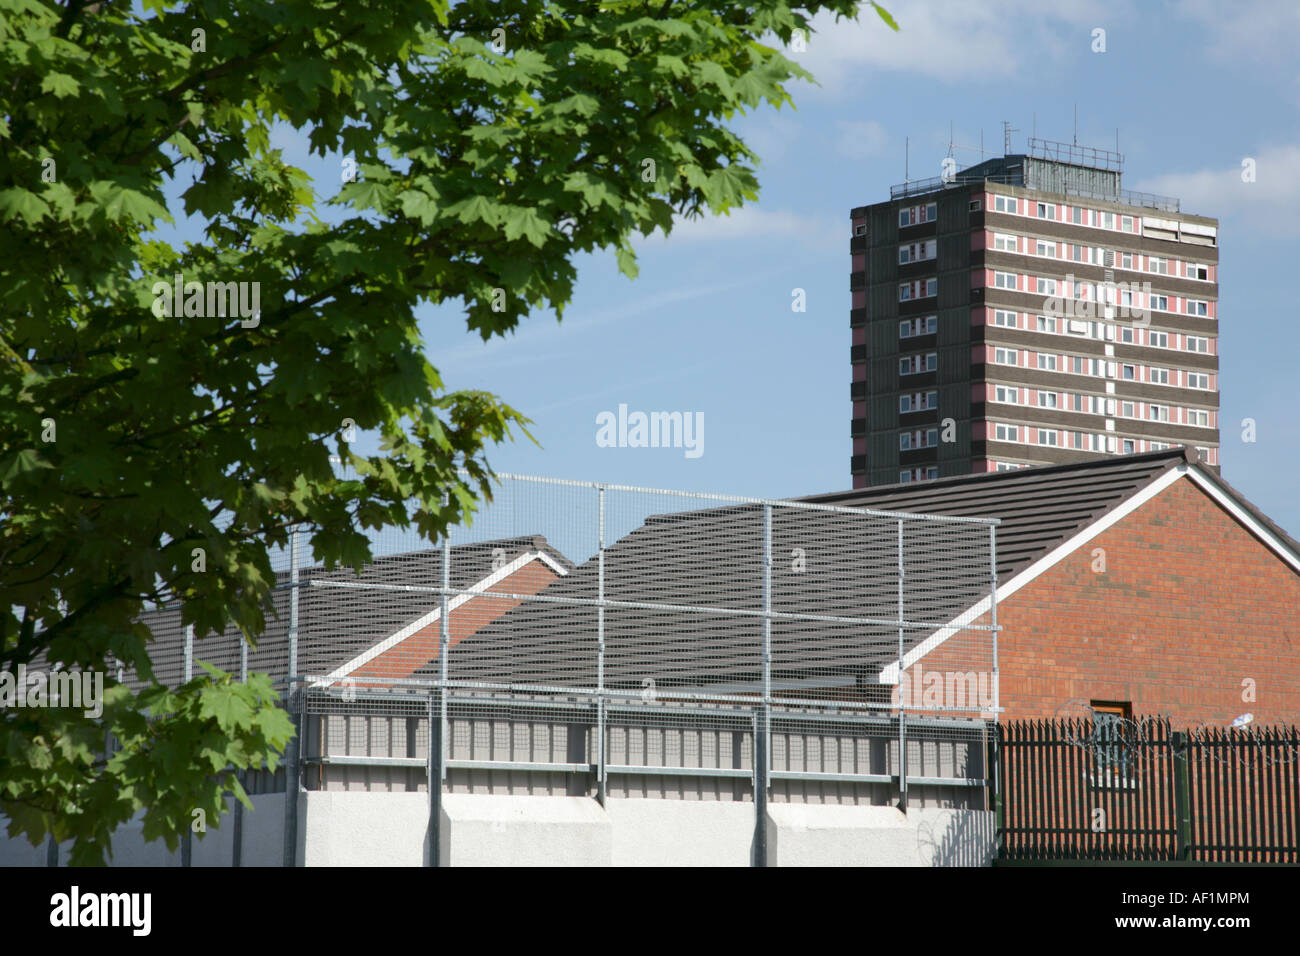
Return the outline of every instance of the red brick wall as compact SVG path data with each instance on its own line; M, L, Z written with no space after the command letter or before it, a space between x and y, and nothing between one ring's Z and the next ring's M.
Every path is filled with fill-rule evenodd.
M1257 723L1300 723L1300 576L1187 478L1180 480L999 604L999 690L1004 719L1055 717L1070 700L1132 701L1134 715L1167 714L1179 725L1203 723L1223 725L1244 712L1254 713ZM951 660L942 646L921 661L925 670L970 670L970 664ZM1106 571L1093 572L1095 548L1105 549ZM1245 677L1255 681L1254 700L1243 700ZM969 645L970 634L958 636Z

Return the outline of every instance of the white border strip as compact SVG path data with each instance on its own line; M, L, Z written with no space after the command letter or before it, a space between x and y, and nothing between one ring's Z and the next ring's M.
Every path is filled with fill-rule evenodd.
M1247 510L1241 507L1235 498L1218 485L1213 479L1195 468L1190 468L1188 474L1195 484L1207 493L1267 546L1276 553L1295 570L1300 571L1300 555L1295 552L1280 538L1260 522Z
M1151 483L1095 522L1089 525L1003 584L998 586L999 601L1003 601L1074 551L1108 529L1188 473L1188 465L1184 463L1167 471ZM991 605L991 597L986 597L914 647L903 657L903 668L906 669L988 611ZM878 683L897 684L899 680L899 665L896 661L881 670Z
M368 649L329 674L325 679L314 683L313 687L324 687L335 681L346 677L358 669L440 619L441 610L439 606ZM480 594L509 577L535 559L540 559L560 576L565 576L569 572L544 552L540 551L528 551L468 588L469 593L460 593L448 601L448 615Z

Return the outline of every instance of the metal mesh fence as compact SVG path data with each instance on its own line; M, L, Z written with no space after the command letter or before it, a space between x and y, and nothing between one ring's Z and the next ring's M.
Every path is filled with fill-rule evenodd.
M985 719L996 713L995 521L896 514L818 504L498 475L493 500L432 548L411 532L389 529L373 537L373 560L361 572L312 564L305 532L272 558L278 578L267 631L250 650L235 633L186 637L176 608L150 612L155 666L163 680L184 679L199 658L231 671L266 671L283 686L308 688L298 702L310 787L424 789L432 770L454 791L518 787L513 774L531 770L526 787L564 793L589 786L634 794L663 789L704 799L752 799L757 745L774 799L792 798L816 782L823 799L878 803L891 781L905 789L908 776L955 787L984 782Z

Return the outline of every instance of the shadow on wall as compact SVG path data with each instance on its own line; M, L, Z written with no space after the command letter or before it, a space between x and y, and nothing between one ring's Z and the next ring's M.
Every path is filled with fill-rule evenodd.
M996 818L993 812L962 810L921 811L924 815L917 825L917 842L919 861L922 866L943 867L980 867L989 866L996 850Z

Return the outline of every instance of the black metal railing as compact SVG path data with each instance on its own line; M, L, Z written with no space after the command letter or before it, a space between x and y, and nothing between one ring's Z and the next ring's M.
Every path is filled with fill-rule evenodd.
M1116 718L1019 721L1000 724L998 736L999 859L1010 861L1085 860L1141 861L1156 860L1238 863L1300 863L1300 727L1242 729L1198 728L1174 732L1167 717L1133 721Z

